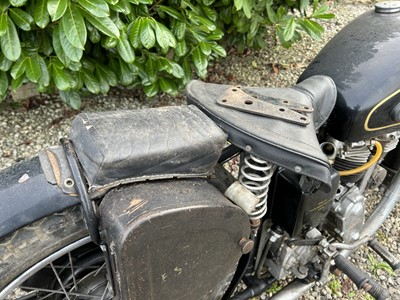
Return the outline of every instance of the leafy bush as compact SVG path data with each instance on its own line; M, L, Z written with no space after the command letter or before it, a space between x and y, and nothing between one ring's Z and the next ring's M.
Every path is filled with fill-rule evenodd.
M151 97L160 92L175 94L191 79L194 71L201 78L205 78L209 60L227 55L221 42L225 33L228 42L242 49L246 46L262 47L267 25L274 25L278 36L285 47L300 38L299 31L304 31L315 39L319 39L324 29L312 18L332 18L333 14L327 14L327 6L319 6L316 0L309 9L309 0L157 0L0 0L0 98L4 99L10 86L14 91L24 83L29 81L36 83L38 91L49 92L59 90L63 101L77 109L80 105L79 91L87 91L94 94L107 93L110 87L119 85L143 89L147 96ZM294 10L298 10L300 14L289 14ZM306 13L307 9L313 12L309 17Z

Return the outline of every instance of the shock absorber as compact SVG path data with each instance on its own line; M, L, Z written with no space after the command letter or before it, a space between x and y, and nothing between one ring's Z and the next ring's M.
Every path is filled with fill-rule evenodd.
M267 210L267 200L269 187L271 180L273 174L276 167L272 164L254 155L249 153L245 153L240 167L239 176L239 182L260 199L254 210L248 215L251 220L257 220L262 218L266 214Z

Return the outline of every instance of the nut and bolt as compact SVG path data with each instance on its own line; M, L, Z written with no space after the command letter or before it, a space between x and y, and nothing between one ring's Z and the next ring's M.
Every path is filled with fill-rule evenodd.
M252 250L254 246L254 242L251 240L246 238L242 238L239 242L239 246L241 247L241 251L243 254L247 254Z

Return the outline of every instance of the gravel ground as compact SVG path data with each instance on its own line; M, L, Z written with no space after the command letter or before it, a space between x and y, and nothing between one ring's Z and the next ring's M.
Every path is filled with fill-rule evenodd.
M214 64L210 69L211 74L208 80L214 82L259 86L281 87L294 84L303 70L325 43L329 40L347 23L365 11L373 7L372 1L343 1L339 3L330 2L337 17L325 23L326 33L322 42L316 42L306 38L288 50L284 49L277 45L273 39L267 41L268 45L267 49L260 51L248 51L242 54L230 51L228 57ZM39 98L24 102L23 108L13 109L3 104L0 108L0 170L17 162L32 156L45 147L56 144L61 137L67 136L72 118L77 113L65 107L57 96L43 96ZM149 101L139 96L135 92L115 89L107 96L90 97L84 99L82 111L99 111L123 109L132 109L170 105L180 105L184 103L184 95L173 98L163 95ZM379 265L380 259L365 247L352 256L352 261L366 271L372 271L379 282L390 290L393 299L400 299L400 277L387 272ZM302 299L368 299L369 295L360 291L356 291L355 286L343 274L337 277L333 276L327 287L311 291ZM400 254L400 219L395 217L400 211L399 205L396 210L377 235L380 241L391 249L393 253ZM379 193L371 193L367 200L369 209L379 200ZM259 298L267 299L269 293L265 293ZM273 289L280 289L279 284Z

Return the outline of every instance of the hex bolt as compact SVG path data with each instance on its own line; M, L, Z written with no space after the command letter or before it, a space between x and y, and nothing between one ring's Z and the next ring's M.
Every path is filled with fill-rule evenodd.
M241 247L241 251L243 254L247 254L252 250L254 246L254 242L251 240L246 238L242 238L239 242L239 246Z

